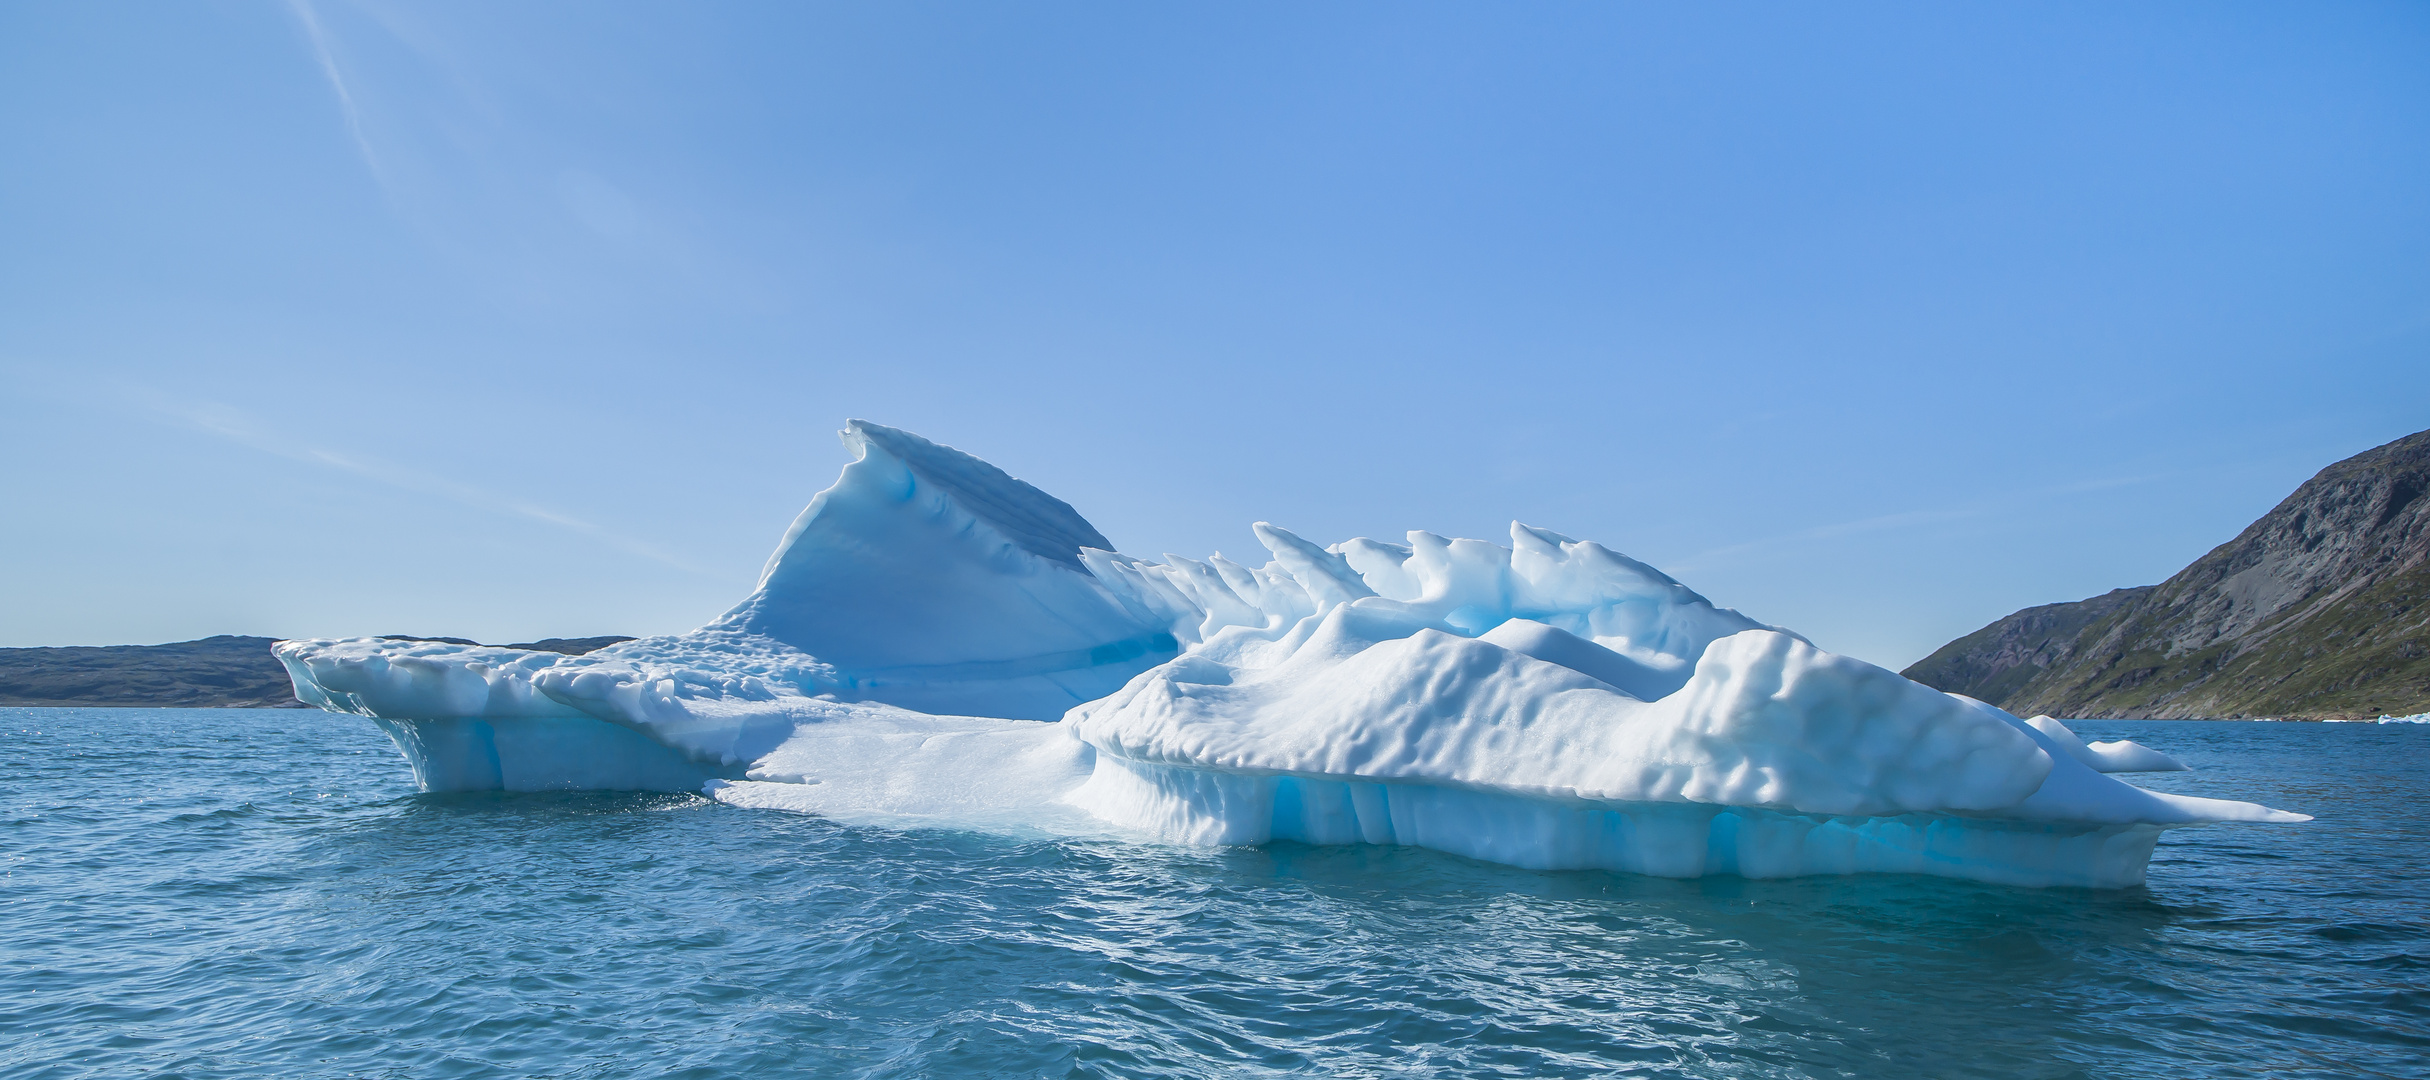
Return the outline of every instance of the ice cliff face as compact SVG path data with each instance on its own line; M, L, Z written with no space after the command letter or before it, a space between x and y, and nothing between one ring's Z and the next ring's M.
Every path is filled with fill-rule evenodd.
M1186 843L1411 843L1529 867L1599 866L1675 875L1916 871L2022 883L2133 884L2161 827L2222 820L2302 820L2257 806L2150 793L2101 773L2175 764L2133 743L2085 745L2053 720L2024 721L1978 701L1941 693L1718 607L1656 570L1600 546L1514 523L1509 546L1413 531L1400 544L1358 539L1326 547L1260 522L1267 563L1120 556L1072 507L972 457L895 429L854 420L843 434L858 460L793 523L750 597L701 631L623 643L582 656L384 639L289 641L276 646L303 701L380 721L428 789L700 788L725 801L873 819L1116 832Z

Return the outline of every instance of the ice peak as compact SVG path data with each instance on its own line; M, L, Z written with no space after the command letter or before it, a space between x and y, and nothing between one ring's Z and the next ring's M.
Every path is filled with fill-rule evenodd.
M1320 612L1357 599L1377 595L1343 556L1326 550L1282 528L1261 521L1252 524L1253 532L1280 564L1316 601Z
M1114 550L1113 544L1069 504L975 456L903 430L859 419L850 419L839 435L847 448L864 458L874 449L901 462L916 480L941 491L974 516L981 518L1029 553L1082 570L1081 548Z

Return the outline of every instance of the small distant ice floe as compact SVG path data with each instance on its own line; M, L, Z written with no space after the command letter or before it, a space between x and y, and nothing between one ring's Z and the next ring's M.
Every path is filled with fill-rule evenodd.
M2134 886L2162 830L2199 823L2308 821L2255 804L2148 791L2106 774L2185 768L2170 756L2128 741L2086 744L2063 724L1937 691L1714 604L1656 569L1601 546L1514 522L1507 544L1411 531L1402 543L1359 538L1325 547L1258 522L1263 565L1166 555L1159 563L1121 555L1072 507L976 458L896 429L854 420L842 435L858 459L794 521L750 596L700 631L620 643L583 656L372 638L283 641L274 648L306 703L372 718L394 738L424 790L697 790L727 804L815 813L849 821L1112 835L1172 844L1404 843L1527 868L1606 868L1677 877L1913 872L2025 885Z

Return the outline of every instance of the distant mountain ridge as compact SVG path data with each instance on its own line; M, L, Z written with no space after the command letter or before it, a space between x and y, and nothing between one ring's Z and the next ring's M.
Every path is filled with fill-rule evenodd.
M0 706L236 707L241 708L300 707L285 669L269 652L275 638L223 635L190 641L144 646L0 648ZM620 635L573 639L553 638L503 647L579 655L631 638ZM479 644L465 639L394 638Z
M1991 702L2020 715L2120 718L2352 717L2430 711L2430 498L2430 430L2409 436L2328 466L2243 532L2159 585L2118 590L2085 600L2023 609L1943 647L1903 672L1910 679Z

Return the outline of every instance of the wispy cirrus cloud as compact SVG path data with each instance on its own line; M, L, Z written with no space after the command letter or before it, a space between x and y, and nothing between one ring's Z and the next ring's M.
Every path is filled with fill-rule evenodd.
M266 432L239 409L211 401L175 401L149 394L141 396L147 409L158 418L263 453L339 471L400 490L435 497L469 509L530 520L578 534L610 548L696 575L721 576L661 547L623 535L595 523L522 498L395 463L293 442Z
M334 92L350 135L366 165L376 178L385 178L385 170L365 131L360 108L340 64L332 38L312 0L288 0L288 7L300 23L320 69Z
M2015 513L2019 508L2049 498L2134 486L2166 479L2178 474L2166 472L2128 476L2097 478L2050 486L2011 491L1949 507L1911 510L1820 525L1753 540L1712 548L1662 566L1666 573L1687 573L1746 554L1796 544L1865 534L1891 532L1953 522L1996 517Z

